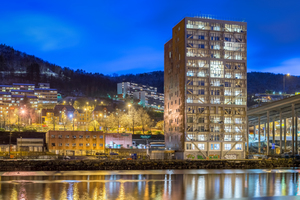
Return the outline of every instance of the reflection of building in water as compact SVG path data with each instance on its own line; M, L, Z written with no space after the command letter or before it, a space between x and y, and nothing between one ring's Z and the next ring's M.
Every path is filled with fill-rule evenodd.
M213 174L152 174L146 175L142 174L138 175L106 175L74 176L56 177L58 176L29 177L30 181L34 181L34 184L22 184L24 183L14 184L6 182L13 179L20 180L24 178L1 177L1 191L2 199L10 199L15 200L24 198L31 199L105 199L123 199L127 200L136 199L214 199L222 199L249 198L265 196L283 196L288 195L290 196L299 195L299 175L295 169L294 173L289 171L278 173L267 171L251 171L254 173L242 173L241 170L227 170L225 174L216 174L222 171L201 171L207 173L215 173ZM56 182L62 178L63 182Z

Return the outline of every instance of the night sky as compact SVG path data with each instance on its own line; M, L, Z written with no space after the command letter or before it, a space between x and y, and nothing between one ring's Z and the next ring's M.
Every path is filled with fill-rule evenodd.
M28 0L16 1L2 1L0 8L0 42L63 67L69 67L73 69L83 69L89 72L97 72L106 74L119 73L117 74L149 72L156 70L163 70L163 46L171 37L172 27L187 15L191 17L201 14L209 14L231 19L245 19L248 23L248 71L256 71L280 73L289 73L300 76L300 0L220 0L208 1L196 0L192 1L186 0L182 1L174 0L165 1L161 0L143 1L114 1L94 0L80 1L72 0L32 1Z

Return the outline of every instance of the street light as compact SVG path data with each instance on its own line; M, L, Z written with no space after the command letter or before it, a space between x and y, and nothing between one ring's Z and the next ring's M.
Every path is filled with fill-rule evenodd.
M11 151L11 138L12 132L10 132L10 136L9 145L9 159L10 157L11 153L10 155Z
M101 120L99 121L102 122L102 113L99 114L101 115L99 115ZM101 124L100 125L101 127Z
M72 113L71 115L70 113L69 118L73 119L72 122L73 120L73 132L74 130L74 120Z
M18 115L18 129L20 133L20 116L19 116L20 115L20 110ZM22 115L24 115L25 111L23 110L21 112ZM22 108L21 108L22 109Z
M287 74L283 76L283 93L286 93L286 77L289 77L290 75L288 72Z
M85 125L85 130L87 127L87 109L85 107L84 111L85 109L85 115L86 113L85 120L86 118L85 122L86 120ZM87 103L88 103L88 102L87 101Z

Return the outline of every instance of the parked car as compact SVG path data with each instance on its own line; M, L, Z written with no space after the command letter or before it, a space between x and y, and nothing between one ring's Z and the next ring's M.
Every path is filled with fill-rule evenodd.
M96 155L105 156L107 156L109 154L97 152Z
M281 158L289 158L291 156L287 153L283 153L285 154L281 154Z
M64 158L65 160L70 159L72 158L68 156L65 156Z

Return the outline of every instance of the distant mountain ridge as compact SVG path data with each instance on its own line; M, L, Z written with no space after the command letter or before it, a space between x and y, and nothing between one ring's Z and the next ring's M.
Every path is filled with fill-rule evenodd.
M164 87L164 71L156 71L147 73L119 75L106 75L99 73L88 73L83 70L73 70L67 67L63 68L57 65L48 62L36 57L14 49L8 45L0 44L0 84L10 84L14 82L35 83L42 82L46 82L50 83L52 88L56 88L65 95L100 97L106 97L117 93L117 82L132 82L157 87L159 92L163 93ZM248 94L263 93L267 90L279 91L283 91L283 74L279 74L256 72L251 72L247 74L248 81L247 86ZM285 90L289 93L300 91L300 77L296 76L286 77L285 85Z

